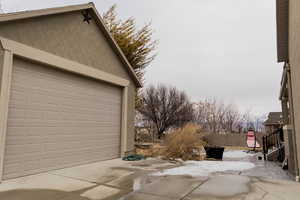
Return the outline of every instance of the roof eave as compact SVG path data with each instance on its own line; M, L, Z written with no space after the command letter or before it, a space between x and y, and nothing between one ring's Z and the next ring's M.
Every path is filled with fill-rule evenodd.
M276 3L276 12L277 40L277 61L280 62L286 62L288 61L289 53L289 41L288 43L289 37L288 33L289 25L288 26L289 18L289 0L277 0Z
M137 87L142 87L142 84L136 75L131 65L125 56L120 48L115 41L102 20L100 15L97 10L94 4L94 3L91 2L86 4L68 6L64 7L50 8L38 10L28 11L24 11L15 13L5 14L0 14L0 22L5 22L18 20L31 18L45 16L77 11L84 10L88 10L92 11L92 15L93 15L97 25L104 34L106 38L117 55L122 62L122 64L126 66L128 71L128 72L133 80Z
M14 21L15 20L25 19L43 16L53 15L63 13L75 11L88 9L93 7L93 3L88 3L86 4L74 5L70 6L62 7L49 8L37 10L23 11L19 12L11 13L0 14L0 22Z

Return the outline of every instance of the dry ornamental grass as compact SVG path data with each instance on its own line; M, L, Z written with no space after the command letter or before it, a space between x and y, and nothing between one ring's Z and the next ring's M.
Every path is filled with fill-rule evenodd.
M203 150L203 145L204 147L205 143L201 138L200 127L194 124L188 124L181 128L180 128L171 133L166 136L165 145L165 149L163 153L163 156L168 159L172 160L176 159L189 160L202 160L204 156L200 155Z

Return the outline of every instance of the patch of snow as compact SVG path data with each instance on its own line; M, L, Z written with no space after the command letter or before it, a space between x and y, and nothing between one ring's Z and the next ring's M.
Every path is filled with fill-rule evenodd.
M249 162L235 161L188 161L184 163L184 166L163 170L164 171L153 173L152 175L156 176L173 175L189 175L194 177L201 176L207 176L212 173L215 172L222 172L231 170L232 171L238 171L247 170L255 167L254 163Z
M243 158L249 156L251 156L251 154L249 154L243 151L226 151L223 153L223 157L228 158Z
M135 179L133 185L133 189L134 191L139 190L141 189L142 182L141 184L142 180L141 177L139 177Z

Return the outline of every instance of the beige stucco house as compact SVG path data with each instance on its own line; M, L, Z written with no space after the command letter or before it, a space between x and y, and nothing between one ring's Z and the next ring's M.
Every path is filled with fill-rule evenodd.
M278 58L278 62L284 63L282 78L281 83L280 98L282 105L283 120L284 126L285 148L286 157L288 160L288 168L290 173L295 176L297 181L299 181L300 150L300 78L300 0L277 0L277 38Z
M134 149L134 99L137 87L142 87L132 68L102 22L101 18L93 3L82 5L0 15L0 114L0 181L12 178L43 172L50 170L110 159L117 158Z

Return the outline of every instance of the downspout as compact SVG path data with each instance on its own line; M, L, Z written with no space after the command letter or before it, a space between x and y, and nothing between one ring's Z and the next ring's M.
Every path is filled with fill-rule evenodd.
M288 86L288 90L290 98L290 105L291 119L293 130L293 135L292 133L293 141L294 154L295 166L295 178L298 183L299 181L299 169L298 158L297 151L296 134L295 124L294 111L294 105L293 98L292 85L291 72L289 63L287 62L285 66L286 67Z

